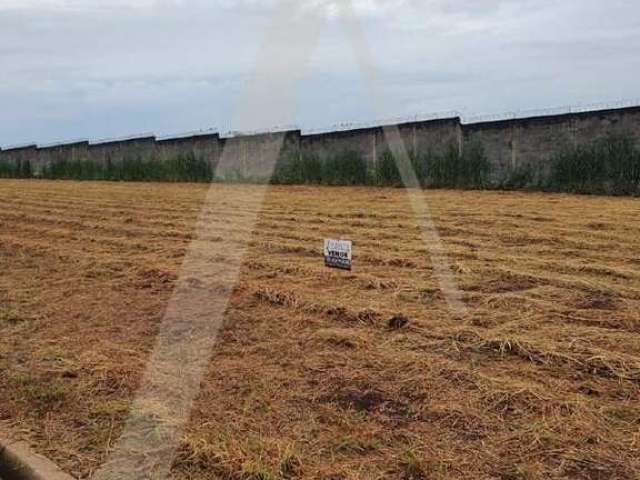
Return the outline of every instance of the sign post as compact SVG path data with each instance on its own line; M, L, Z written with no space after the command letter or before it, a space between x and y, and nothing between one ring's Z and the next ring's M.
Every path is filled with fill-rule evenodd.
M326 239L324 242L324 250L325 266L338 269L351 270L352 266L352 242L348 240L338 240Z

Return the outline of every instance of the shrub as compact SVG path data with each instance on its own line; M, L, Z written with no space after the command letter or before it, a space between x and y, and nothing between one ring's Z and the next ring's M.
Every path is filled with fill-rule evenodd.
M19 160L15 161L7 160L0 160L0 177L7 178L29 178L33 177L33 173L31 163L29 160Z
M483 145L479 142L472 141L465 147L462 156L459 155L460 160L457 178L457 186L480 188L486 187L488 183L491 170L491 166L484 149Z
M399 186L403 185L401 170L396 159L390 150L384 150L378 159L374 176L375 184L382 186ZM417 154L410 149L407 154L410 165L414 172L419 185L424 186L430 166L431 152L427 152L422 154Z
M484 152L482 145L478 143L471 143L462 155L454 145L447 146L444 151L438 152L429 151L417 154L411 150L408 154L409 160L420 185L434 187L445 187L480 188L488 186L490 170L490 164ZM375 184L391 186L402 184L401 174L395 158L389 150L385 150L380 156L376 165L375 178Z
M1 161L0 162L0 177L4 178L11 177L15 176L15 169L12 163L8 161L3 160Z
M292 154L292 155L281 157L276 164L273 176L271 182L279 184L318 184L322 183L323 177L323 164L317 155L304 155Z
M163 180L173 181L208 182L212 180L213 176L213 171L209 162L204 159L196 157L192 151L184 155L179 155L165 162L152 161L147 168L156 167L158 172L163 172L164 176Z
M28 160L24 160L19 163L19 176L22 178L28 178L32 177L32 173L31 162Z
M449 146L444 152L430 153L423 158L425 173L423 180L424 186L437 187L451 187L456 186L461 155L453 146Z
M325 158L323 163L322 174L323 183L329 185L363 185L367 183L368 176L366 160L357 152L353 151L345 151L338 154Z
M498 187L506 190L517 190L538 187L539 183L536 179L536 174L534 168L530 165L522 165L511 169L505 176L499 184Z
M383 186L392 186L401 185L402 183L401 175L395 158L391 151L387 150L380 155L376 166L375 177L375 184Z
M288 184L301 183L301 166L300 168L301 161L298 155L290 155L292 156L282 157L278 159L275 165L271 180L271 183L278 184Z
M43 177L51 179L67 179L90 180L96 180L105 179L102 166L98 162L87 160L77 160L69 161L65 159L60 159L52 162L45 166L42 173Z
M205 159L198 158L191 152L186 154L182 154L164 161L153 158L145 160L140 157L128 157L119 162L113 162L108 156L104 163L91 160L81 160L69 161L64 159L53 161L43 169L43 176L52 179L131 181L164 181L177 182L181 181L198 182L208 182L212 180L213 174L211 166Z
M481 144L473 141L467 146L461 155L456 146L450 145L442 152L428 152L415 159L414 163L418 177L424 186L439 187L483 188L487 186L491 167Z
M301 155L301 164L302 178L304 179L304 183L314 184L318 184L322 183L323 177L323 165L321 159L316 155Z
M417 154L413 151L409 152L409 156L411 163L413 167L418 180L421 186L425 186L427 183L430 166L431 159L435 154L431 150L425 151L427 152Z
M0 177L7 178L15 178L20 176L20 171L19 166L15 163L11 161L6 160L2 160L0 163Z
M358 153L353 151L345 151L322 159L316 155L291 155L280 158L276 164L272 178L270 183L283 184L315 184L338 185L363 185L367 183L368 175L366 160Z
M625 134L612 135L584 144L575 145L563 148L551 158L551 174L547 182L550 189L558 191L564 191L580 193L637 194L640 190L640 152L637 148L632 137Z

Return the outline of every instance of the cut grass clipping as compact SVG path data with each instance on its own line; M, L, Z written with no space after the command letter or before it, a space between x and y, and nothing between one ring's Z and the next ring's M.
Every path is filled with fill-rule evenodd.
M172 293L209 188L221 199L238 198L224 209L208 208L209 230L199 246L222 249L251 238L208 368L173 461L172 480L372 480L473 480L484 479L571 480L637 480L640 476L640 262L637 257L640 226L637 198L431 189L423 191L468 314L452 316L433 271L433 264L405 190L390 188L272 186L251 231L241 224L224 238L214 233L253 207L259 188L247 185L2 180L0 184L0 266L0 419L12 434L26 437L34 448L77 478L90 478L111 454L121 434ZM357 261L351 273L324 268L322 239L343 237L357 241ZM134 418L143 423L151 417L140 414Z

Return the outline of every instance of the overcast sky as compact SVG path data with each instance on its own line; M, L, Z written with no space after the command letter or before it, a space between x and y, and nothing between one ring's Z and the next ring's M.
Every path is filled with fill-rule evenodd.
M222 131L273 126L284 121L306 128L326 127L336 123L455 110L467 115L640 98L640 3L636 0L457 0L355 0L354 11L379 74L376 102L371 101L369 77L360 70L343 11L323 0L298 0L323 21L315 43L303 37L315 33L315 24L301 24L300 14L282 18L276 0L0 0L0 145L80 139L99 139L153 131L159 135L211 128ZM238 115L264 54L277 57L274 76L300 71L300 57L308 57L306 68L291 84L291 109L268 104L252 121ZM273 98L282 99L276 84Z

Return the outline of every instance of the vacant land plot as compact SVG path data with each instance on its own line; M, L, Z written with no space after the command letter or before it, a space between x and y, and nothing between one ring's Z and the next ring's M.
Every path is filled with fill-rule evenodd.
M253 231L238 231L235 237L208 237L205 241L225 245L250 236L249 249L204 381L171 471L176 479L484 479L640 479L640 200L519 193L436 191L425 192L468 312L462 317L451 314L440 290L428 251L402 189L274 187L270 189ZM194 185L0 181L0 419L13 433L29 438L36 448L76 476L88 477L99 467L116 443L194 230L208 186ZM328 271L322 264L322 240L330 236L353 239L355 268L352 272ZM217 185L211 187L247 199L259 187ZM391 322L394 315L406 316L410 323ZM240 202L228 208L244 211Z

